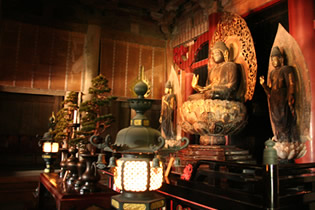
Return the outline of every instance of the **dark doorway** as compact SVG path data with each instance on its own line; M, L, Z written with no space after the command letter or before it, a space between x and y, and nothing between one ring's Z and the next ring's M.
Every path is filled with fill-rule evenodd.
M0 114L1 118L0 123L0 140L1 138L0 149L1 158L0 165L3 170L18 170L40 168L44 168L44 163L41 157L42 152L40 147L38 145L38 137L42 137L43 134L48 131L49 118L53 112L57 113L60 108L63 97L59 96L37 95L0 92Z

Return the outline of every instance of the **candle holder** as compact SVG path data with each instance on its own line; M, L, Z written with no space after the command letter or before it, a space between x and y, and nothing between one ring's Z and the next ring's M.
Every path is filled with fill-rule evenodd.
M60 167L61 169L59 175L60 178L63 178L67 169L66 167L67 167L68 150L69 149L63 148L62 148L60 149L61 155Z
M78 150L73 146L72 145L69 149L70 156L67 160L66 166L67 164L67 170L71 171L70 172L69 177L67 181L68 184L71 185L76 181L78 177L77 164L78 160L75 156Z

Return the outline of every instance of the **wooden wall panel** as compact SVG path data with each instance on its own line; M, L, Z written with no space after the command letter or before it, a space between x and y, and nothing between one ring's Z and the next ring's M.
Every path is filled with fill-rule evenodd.
M85 34L63 30L56 29L35 25L16 22L17 21L3 20L3 31L0 49L0 85L8 87L24 87L35 90L60 90L64 91L71 90L79 91L81 88L81 78L84 67L83 52Z
M100 73L106 77L107 80L108 78L108 86L111 88L113 88L113 83L112 79L113 75L114 62L113 62L115 54L115 50L114 46L115 44L112 40L104 39L103 39L101 43L101 49L100 64L101 66Z
M85 34L40 26L4 20L4 31L1 42L0 57L1 76L0 81L0 86L13 87L24 87L40 91L46 90L49 91L66 91L71 90L76 91L80 91L82 74L84 67L84 60L83 53ZM140 66L144 65L146 78L153 84L160 85L161 73L165 70L165 64L164 57L157 54L157 59L154 57L156 49L159 51L164 51L163 47L149 46L144 44L108 39L102 39L101 46L101 51L100 72L105 75L109 81L109 85L113 90L112 94L125 98L133 97L131 89L139 73ZM153 92L161 91L161 86L153 87ZM149 98L155 98L154 94Z
M64 66L60 66L54 65L53 70L51 73L51 80L50 85L48 89L60 90L64 90L65 88L65 68Z
M54 52L54 41L55 33L50 29L45 27L41 27L40 30L38 37L38 53L34 62L34 83L33 87L35 88L48 89L49 72L51 71L52 67L52 59Z
M145 74L147 78L148 78L150 82L151 81L152 73L151 75L152 69L152 54L153 50L152 49L154 48L150 47L142 47L141 52L142 56L141 57L141 65L144 66Z
M109 81L109 85L112 89L112 94L122 98L126 98L135 97L132 88L139 75L140 66L144 66L145 76L147 80L151 83L151 95L147 98L160 99L164 91L165 71L165 50L164 48L148 46L129 42L117 41L103 38L101 41L101 62L100 71Z
M165 67L165 50L154 48L154 67L153 72L154 70L153 76L154 74L153 85L153 98L158 98L158 99L162 98L164 91L165 84L163 83L166 81L165 72L166 72Z
M154 88L152 85L154 84L152 78L154 78L154 74L153 76L154 70L153 72L154 67L152 66L153 62L152 59L154 51L153 49L155 48L151 47L144 46L141 50L142 54L141 58L141 65L144 66L145 74L145 76L150 83L151 85L151 94L149 97L149 98L153 98L154 94Z
M49 78L51 79L49 89L64 90L65 88L65 81L68 68L67 61L67 59L69 55L69 32L57 30L55 30L53 58L52 61L51 77Z
M12 86L14 85L15 69L16 65L15 60L16 56L17 46L18 33L20 25L16 22L3 22L3 31L0 50L1 54L0 59L0 85L8 85Z
M16 167L17 168L25 168L29 167L32 168L36 167L36 164L43 164L42 159L40 156L42 154L41 149L38 145L39 139L37 135L41 137L44 133L48 131L48 120L53 110L55 113L61 108L60 104L63 98L59 96L49 96L25 94L7 93L0 92L0 114L4 120L0 120L0 149L1 159L0 164L7 166L10 168Z
M175 47L181 44L192 40L197 38L199 36L207 31L208 31L208 17L206 16L201 12L197 12L192 16L194 17L187 16L187 18L185 19L180 20L178 24L178 32L174 37L172 40L172 46ZM191 19L195 20L194 21L194 24L192 24Z
M48 124L52 111L57 112L60 108L60 102L62 101L62 97L49 96L33 95L27 94L5 93L0 92L0 113L4 120L0 121L0 135L4 136L11 135L17 136L20 135L34 136L37 134L41 135L48 130Z
M137 44L130 44L129 47L128 72L128 76L126 90L126 97L135 97L137 96L133 94L133 86L138 78L140 66L139 63L140 59L140 50L141 46Z
M18 51L16 54L16 70L15 81L16 79L15 85L19 87L31 87L32 80L33 64L34 54L34 50L36 35L34 37L34 33L36 33L36 26L33 25L21 24L20 23L21 27L18 33L18 45L19 43ZM21 35L22 33L23 31L23 36Z
M115 62L114 73L114 87L112 91L112 94L117 96L124 97L125 83L125 77L126 63L127 47L127 43L123 42L116 42Z

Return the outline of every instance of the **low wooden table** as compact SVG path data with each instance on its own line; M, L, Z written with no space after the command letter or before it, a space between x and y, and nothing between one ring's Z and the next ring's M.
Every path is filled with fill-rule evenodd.
M67 186L65 182L62 182L57 173L41 173L40 176L39 197L39 201L38 205L39 209L46 209L48 203L47 194L49 194L53 197L55 201L56 209L61 210L65 210L74 209L78 210L83 209L94 206L106 209L112 209L111 204L111 196L118 194L118 193L110 189L105 186L101 185L98 186L99 192L85 194L81 194L75 191L70 187Z

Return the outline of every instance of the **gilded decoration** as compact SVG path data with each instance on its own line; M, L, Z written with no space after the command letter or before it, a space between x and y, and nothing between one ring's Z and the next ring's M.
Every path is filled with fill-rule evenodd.
M242 65L244 72L245 76L243 81L246 88L243 101L245 102L252 99L254 92L256 82L257 66L257 62L254 44L250 31L246 24L245 20L238 15L232 13L224 12L220 20L217 25L217 28L214 34L210 43L210 48L212 48L217 41L223 41L230 50L230 55L228 60ZM209 59L209 67L213 65L212 61L213 60Z
M198 85L199 75L194 75L192 81L192 87L197 93L190 95L185 103L181 106L182 128L187 133L200 135L200 145L216 145L225 144L225 140L224 136L234 134L244 127L247 123L246 108L243 103L248 100L251 100L253 95L255 86L257 69L257 64L255 51L251 34L244 20L238 15L227 13L223 13L219 22L217 28L210 44L209 55L207 85L203 86Z
M180 115L185 116L185 120L182 125L182 128L187 132L192 133L196 132L201 135L210 135L219 136L223 135L232 134L236 132L245 125L244 122L246 122L246 109L245 105L241 103L236 101L220 100L206 100L200 99L189 101L184 103L181 109L182 113ZM198 121L195 120L198 119Z
M144 210L146 209L146 205L144 204L129 203L125 203L124 205L123 203L123 209L134 210Z

